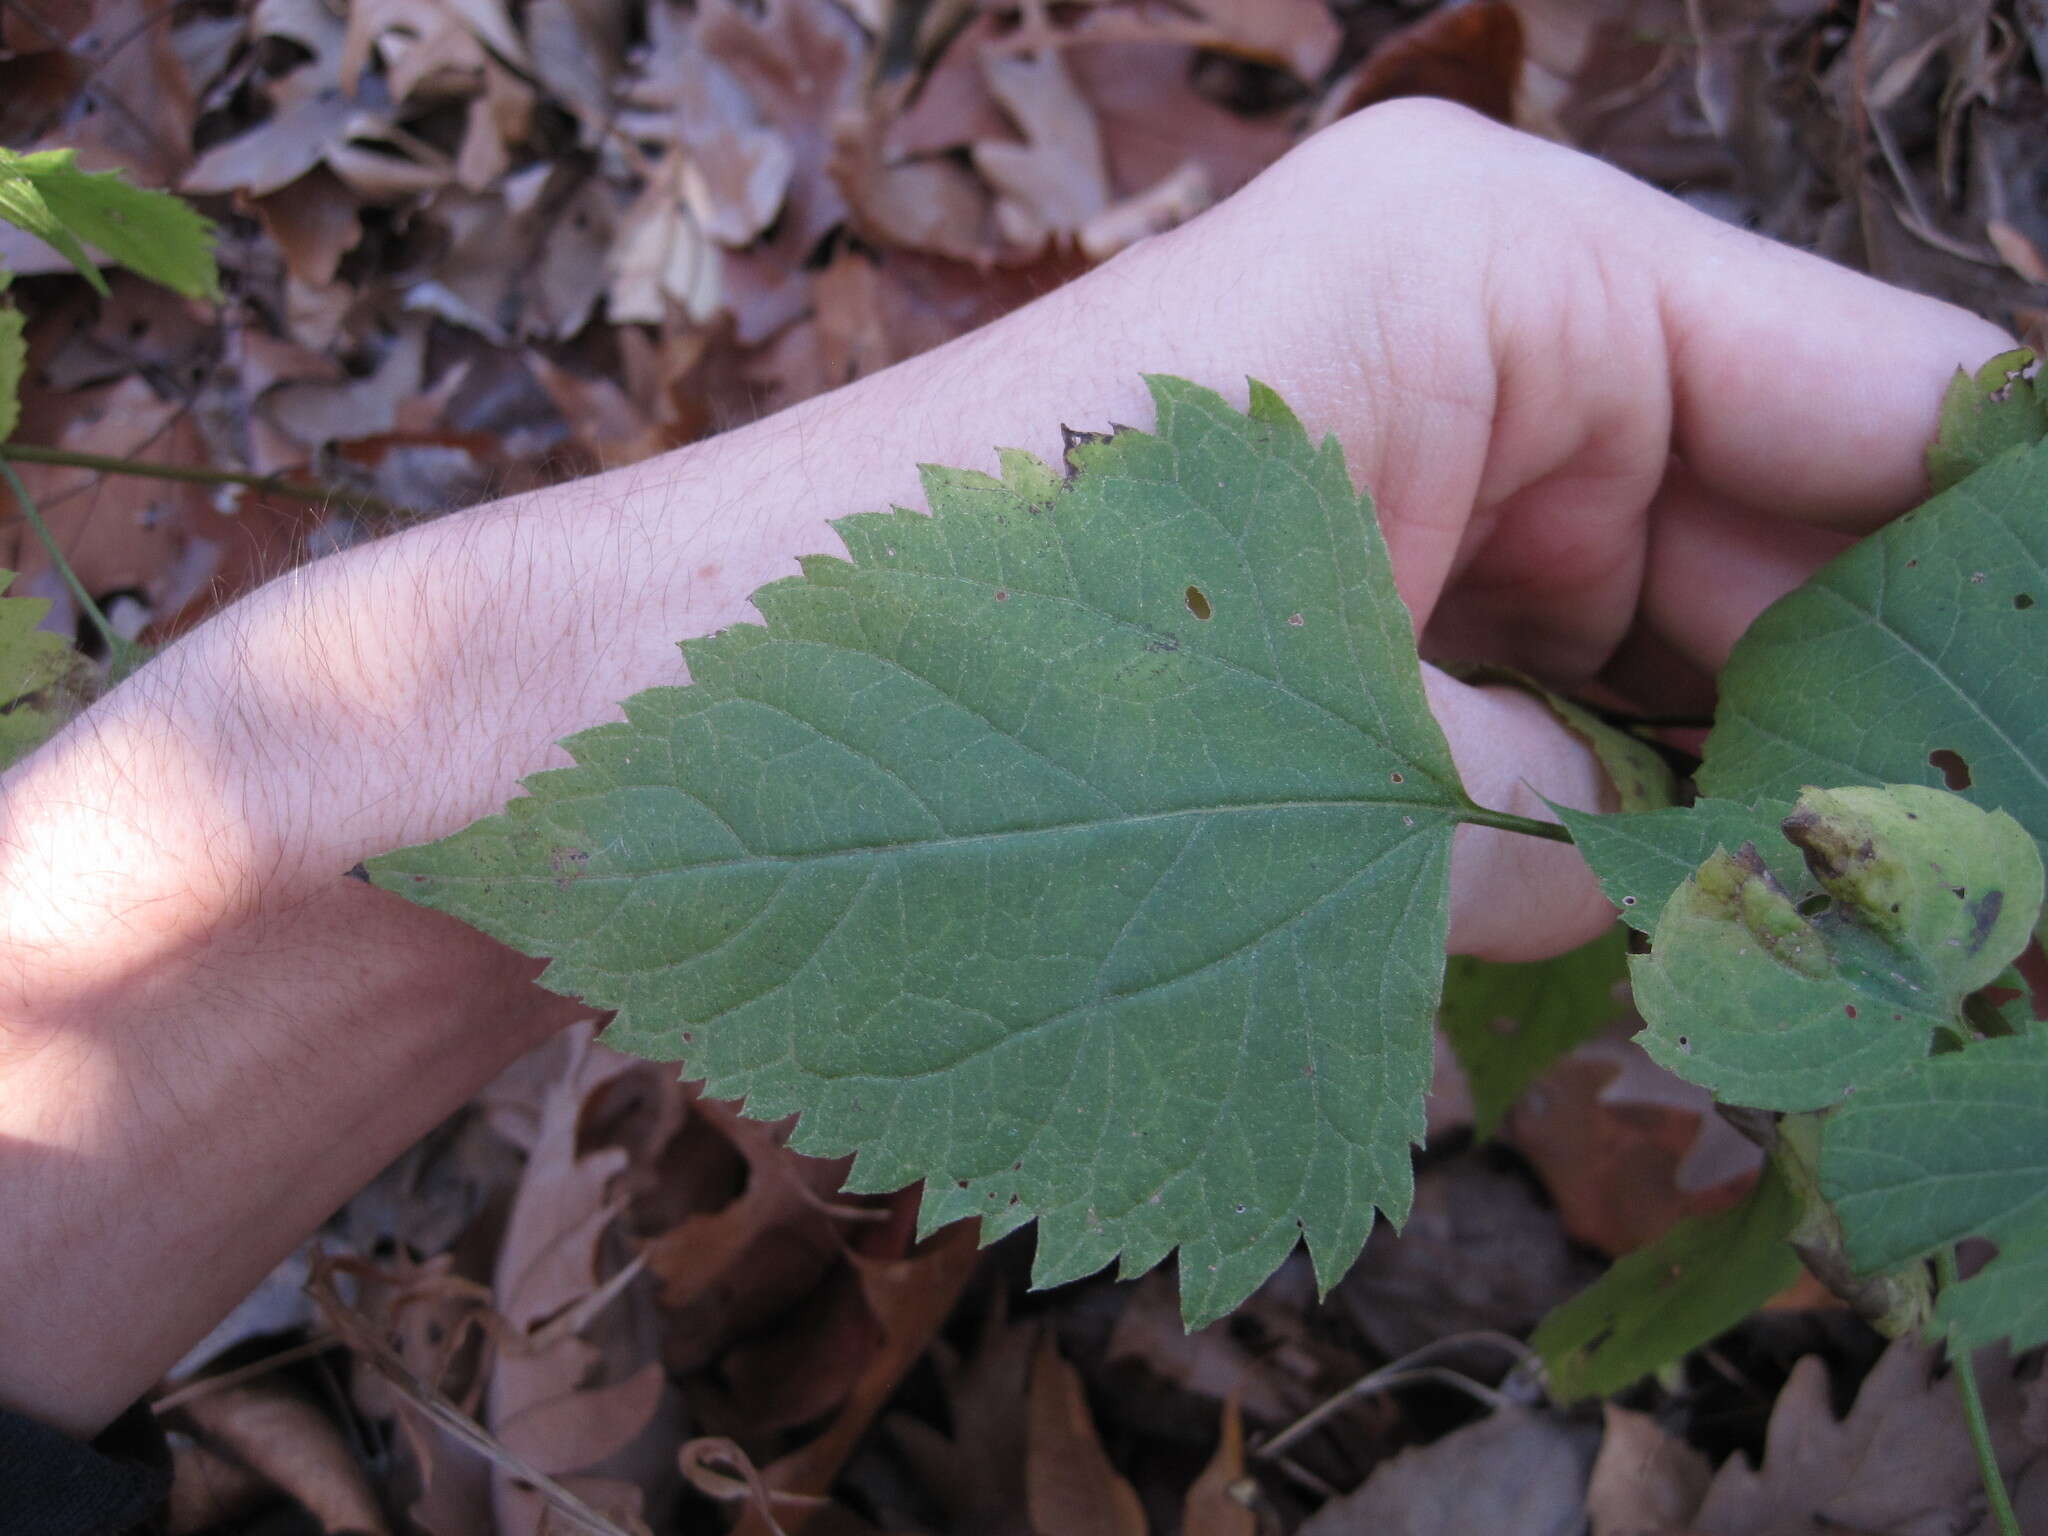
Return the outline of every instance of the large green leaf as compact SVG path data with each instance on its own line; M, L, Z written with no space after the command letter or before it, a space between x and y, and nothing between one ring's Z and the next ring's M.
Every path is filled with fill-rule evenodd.
M1807 867L1789 883L1760 854L1781 829L1762 824L1733 851L1718 851L1667 901L1652 936L1651 953L1631 960L1636 1005L1648 1023L1639 1038L1654 1060L1732 1103L1776 1110L1814 1110L1836 1103L1931 1049L1939 1033L1962 1037L1964 997L1995 980L2025 945L2042 908L2043 872L2037 849L2008 815L1978 810L1949 792L1912 786L1808 791L1782 825L1783 839L1799 847Z
M1789 798L1805 785L1913 783L1957 788L1977 804L2009 811L2037 841L2048 838L2048 555L2048 442L2006 451L1971 476L1848 551L1765 613L1739 642L1721 679L1721 704L1699 779L1703 792L1726 799Z
M626 720L570 739L578 766L529 779L529 795L445 842L375 860L373 879L551 961L545 984L620 1012L609 1039L631 1051L674 1058L764 1118L803 1112L795 1144L816 1154L858 1151L851 1185L873 1191L927 1179L924 1224L980 1214L986 1236L1039 1217L1038 1282L1088 1274L1118 1254L1135 1274L1180 1246L1184 1314L1196 1324L1220 1315L1266 1277L1304 1232L1325 1285L1351 1262L1380 1210L1406 1213L1442 962L1451 830L1468 803L1425 699L1408 615L1397 597L1369 499L1354 491L1334 439L1315 445L1276 395L1255 384L1249 416L1185 381L1151 379L1159 428L1077 446L1067 480L1023 453L1004 454L1004 477L929 469L931 512L858 515L837 524L852 562L819 558L754 597L767 623L684 645L694 684L627 701Z
M62 149L23 154L0 148L0 216L49 243L102 293L106 283L80 241L96 246L111 259L146 278L190 297L218 298L220 292L214 256L214 225L174 194L134 187L117 172L86 172L76 167L74 150Z
M2048 1033L1979 1041L1914 1064L1863 1092L1826 1119L1821 1132L1821 1184L1842 1218L1852 1260L1867 1270L1886 1270L1925 1257L1966 1237L1983 1236L1998 1244L1998 1255L1975 1276L1941 1292L1935 1321L1956 1328L1958 1347L1973 1348L2008 1336L2015 1351L2048 1342Z
M1798 1278L1801 1264L1787 1240L1800 1215L1799 1201L1772 1165L1767 1166L1757 1186L1739 1205L1714 1215L1684 1219L1656 1242L1619 1260L1599 1281L1551 1311L1529 1341L1544 1362L1551 1394L1562 1403L1621 1391L1730 1328Z

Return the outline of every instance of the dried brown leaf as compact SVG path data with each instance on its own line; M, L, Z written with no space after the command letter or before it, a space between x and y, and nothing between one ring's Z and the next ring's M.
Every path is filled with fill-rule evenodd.
M1196 0L1193 7L1213 31L1204 44L1241 53L1250 58L1286 67L1304 81L1317 82L1334 60L1342 40L1341 29L1325 0Z
M1761 1154L1714 1113L1707 1093L1654 1066L1632 1042L1605 1036L1580 1048L1549 1071L1510 1113L1503 1138L1532 1162L1554 1199L1567 1232L1580 1241L1617 1256L1654 1240L1683 1216L1711 1214L1739 1200L1760 1164Z
M963 1360L942 1340L935 1341L927 1357L940 1381L951 1426L950 1435L909 1414L894 1413L883 1424L918 1478L921 1488L945 1510L950 1528L983 1536L1031 1536L1026 1497L1025 1460L1028 1437L1028 1387L1038 1339L1037 1325L1010 1321L1004 1290L995 1289L972 1350Z
M321 286L333 282L342 258L360 242L363 231L354 194L329 171L317 167L268 196L250 198L249 207L283 255L288 271L302 282Z
M1604 1434L1592 1469L1585 1499L1593 1536L1651 1536L1687 1526L1702 1500L1712 1474L1705 1457L1646 1415L1608 1403L1603 1404Z
M213 1451L254 1471L281 1492L296 1500L324 1532L388 1536L389 1529L367 1477L334 1422L314 1405L274 1380L259 1380L193 1396L181 1410Z
M817 1438L777 1460L764 1471L770 1487L780 1492L822 1498L858 1441L893 1394L904 1375L927 1350L975 1267L977 1252L973 1223L956 1223L911 1250L907 1241L914 1225L914 1192L893 1204L890 1228L872 1235L884 1251L894 1250L898 1257L855 1255L852 1260L866 1305L882 1327L882 1341L830 1424ZM766 1528L750 1515L738 1528L735 1536L767 1536ZM805 1527L807 1515L783 1516L783 1525L794 1536Z
M1806 1356L1796 1364L1771 1413L1762 1466L1752 1469L1739 1454L1720 1468L1692 1522L1706 1536L1804 1536L1817 1530L1883 1531L1894 1536L1935 1536L1980 1528L1984 1497L1954 1381L1937 1371L1939 1352L1911 1338L1894 1341L1862 1384L1847 1418L1837 1421L1832 1411L1827 1367L1818 1356ZM2028 1445L2021 1430L2022 1400L2009 1363L1992 1351L1978 1356L1978 1372L1990 1429L2008 1485L2044 1458L2040 1448ZM2022 1528L2031 1528L2048 1516L2048 1479L2040 1479L2040 1505L2022 1512Z
M1256 1536L1259 1522L1242 1495L1256 1487L1246 1480L1242 1424L1234 1395L1221 1405L1219 1445L1212 1459L1189 1490L1184 1503L1182 1536Z
M1329 90L1315 118L1320 126L1376 103L1403 97L1431 97L1458 102L1502 122L1512 122L1523 57L1523 27L1517 7L1506 0L1476 0L1469 4L1435 10L1387 38Z
M1007 243L1018 252L1034 256L1047 242L1072 240L1111 201L1102 138L1092 109L1076 87L1058 52L1047 49L1032 54L986 53L981 62L990 89L1023 134L1023 143L984 139L973 146L974 166L998 192L994 220Z
M1217 1401L1240 1405L1255 1418L1272 1424L1291 1420L1311 1405L1313 1397L1298 1380L1257 1355L1239 1339L1227 1320L1192 1333L1186 1331L1181 1319L1175 1282L1169 1273L1155 1269L1129 1288L1103 1354L1108 1361L1134 1360L1182 1390Z
M1297 1536L1345 1536L1368 1531L1377 1536L1464 1536L1478 1532L1514 1532L1518 1536L1576 1536L1585 1523L1584 1489L1594 1450L1588 1433L1555 1417L1517 1409L1501 1410L1423 1447L1407 1450L1378 1467L1360 1488L1326 1504L1298 1529Z
M1115 1470L1099 1438L1079 1374L1061 1356L1050 1332L1041 1336L1030 1376L1026 1489L1032 1527L1038 1536L1146 1536L1147 1526L1141 1504L1133 1487Z

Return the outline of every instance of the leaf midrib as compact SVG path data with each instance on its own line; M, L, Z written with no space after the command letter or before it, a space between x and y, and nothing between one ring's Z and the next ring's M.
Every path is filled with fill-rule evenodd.
M1406 799L1351 797L1329 800L1297 800L1197 805L1172 810L973 833L862 844L814 852L783 854L750 851L741 856L639 868L614 874L556 871L510 874L434 873L436 882L454 885L546 884L555 887L565 879L584 885L632 881L655 876L760 864L804 865L895 852L931 850L1067 832L1083 832L1170 821L1185 818L1280 813L1295 811L1397 809L1417 817L1417 827L1402 827L1398 844L1421 830L1419 823L1425 817L1456 824L1464 819L1456 809ZM673 791L700 805L698 798L669 786L616 785L586 796L554 798L549 804L567 806L581 799L593 799L618 788L655 788Z

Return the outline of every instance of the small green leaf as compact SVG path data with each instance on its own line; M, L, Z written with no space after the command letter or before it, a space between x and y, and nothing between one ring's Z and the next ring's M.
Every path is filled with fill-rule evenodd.
M0 215L47 242L67 258L102 293L107 287L80 241L88 242L131 271L189 297L219 299L220 291L214 255L215 226L177 195L133 186L118 172L87 172L76 168L74 151L66 149L23 154L0 149Z
M1717 848L1735 848L1756 837L1759 827L1774 829L1792 809L1790 802L1764 801L1753 807L1727 801L1702 800L1689 808L1671 808L1631 814L1602 815L1560 806L1553 807L1624 921L1641 932L1650 932L1670 898ZM1760 846L1767 863L1782 879L1795 879L1801 866L1796 850L1771 835Z
M1619 1260L1598 1282L1550 1312L1529 1341L1545 1363L1550 1392L1559 1403L1620 1392L1727 1330L1798 1278L1800 1263L1786 1240L1799 1216L1799 1201L1770 1166L1743 1203L1715 1215L1681 1221L1658 1241Z
M2029 447L2048 435L2048 395L2044 395L2034 374L2036 359L2031 350L2020 348L1994 357L1972 376L1959 368L1944 398L1936 441L1928 448L1927 463L1933 491L1943 492L2007 451Z
M1079 1277L1122 1254L1125 1273L1141 1273L1178 1245L1184 1314L1195 1325L1220 1316L1266 1278L1304 1233L1325 1287L1350 1265L1380 1210L1406 1213L1442 965L1451 830L1470 808L1425 698L1413 638L1368 498L1355 492L1334 439L1315 444L1273 392L1254 384L1249 415L1188 382L1151 379L1159 426L1075 447L1070 479L1014 451L1001 478L928 469L931 513L866 514L837 523L851 561L815 558L753 599L767 622L684 645L694 683L629 699L624 720L570 739L577 767L535 776L507 810L443 842L374 860L375 881L551 961L545 984L620 1013L608 1039L643 1054L675 1058L765 1119L800 1112L799 1149L857 1156L851 1187L878 1191L925 1179L924 1226L980 1214L986 1238L1039 1218L1038 1284Z
M0 443L11 437L19 421L20 389L27 362L23 316L17 309L0 306Z
M1465 1073L1473 1099L1476 1135L1491 1137L1509 1108L1549 1066L1598 1033L1624 1010L1615 991L1628 977L1626 930L1619 923L1586 945L1548 960L1518 964L1487 962L1464 955L1448 961L1439 1021Z
M1780 1111L1822 1109L1928 1051L1938 1030L1961 1035L1963 998L1999 976L2028 940L2043 903L2043 867L2032 841L2002 812L1983 813L1947 792L1912 786L1807 791L1782 827L1805 857L1804 877L1788 882L1759 855L1773 830L1761 825L1734 852L1718 851L1668 901L1653 933L1651 954L1632 959L1635 1000L1648 1025L1639 1038L1654 1060L1730 1102Z
M1998 1255L1976 1275L1940 1293L1936 1310L1937 1330L1956 1329L1956 1347L1974 1348L2007 1338L2016 1353L2048 1341L2048 1034L2036 1033L1970 1043L1964 1049L1919 1061L1860 1092L1825 1121L1821 1134L1821 1183L1841 1218L1853 1262L1868 1271L1894 1270L1971 1236L1997 1243Z
M2048 510L2048 442L2003 454L1951 489L1848 550L1761 616L1737 644L1721 679L1720 707L1698 779L1704 793L1740 801L1789 796L1808 784L1919 784L1956 789L1976 805L2008 811L2038 843L2048 838Z
M40 743L59 723L52 712L31 706L27 700L64 680L72 668L74 653L61 637L37 628L51 606L47 599L0 596L0 768L6 767ZM0 570L0 595L12 583L15 573Z
M1525 692L1544 702L1561 724L1585 741L1613 786L1621 813L1648 812L1673 806L1677 796L1677 779L1666 759L1647 741L1608 722L1593 710L1514 669L1490 664L1454 667L1454 675L1474 686L1509 686Z

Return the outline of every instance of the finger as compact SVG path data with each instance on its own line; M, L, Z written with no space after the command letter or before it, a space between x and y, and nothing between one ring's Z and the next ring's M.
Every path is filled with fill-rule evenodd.
M1672 374L1673 446L1706 489L1738 503L1830 526L1866 531L1925 497L1924 452L1937 420L1941 397L1957 366L1973 367L2016 344L2006 331L1955 306L1892 288L1813 256L1719 223L1677 202L1666 201L1659 220L1630 238L1639 258L1676 247L1688 255L1660 265L1660 302Z
M1449 950L1499 961L1535 960L1564 952L1595 937L1614 916L1576 848L1526 835L1467 825L1455 834L1451 870ZM1589 811L1614 810L1611 785L1590 749L1540 701L1519 690L1469 687L1432 668L1424 669L1431 708L1444 729L1466 790L1482 806L1544 821L1556 820L1545 800Z
M1642 605L1648 627L1683 658L1708 672L1719 672L1738 639L1766 608L1794 589L1854 541L1853 533L1792 521L1736 505L1710 491L1688 472L1675 472L1653 506Z

